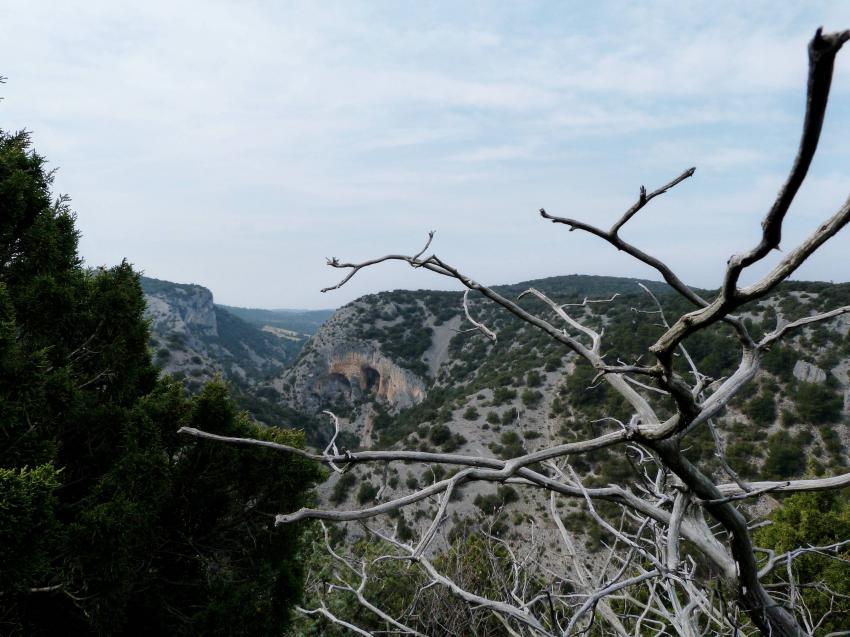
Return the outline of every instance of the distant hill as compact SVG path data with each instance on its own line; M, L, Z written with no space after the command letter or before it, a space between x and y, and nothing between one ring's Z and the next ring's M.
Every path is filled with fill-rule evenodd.
M320 310L278 309L274 310L251 308L244 308L225 305L218 306L245 321L261 328L267 326L293 332L304 335L313 335L334 312L332 309Z

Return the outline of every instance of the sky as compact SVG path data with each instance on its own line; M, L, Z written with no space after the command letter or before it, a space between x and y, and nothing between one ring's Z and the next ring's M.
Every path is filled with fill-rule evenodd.
M209 287L220 303L254 307L335 308L365 293L398 288L459 289L459 283L395 262L364 270L342 289L321 294L345 274L327 267L326 256L357 262L391 253L415 254L435 229L431 251L478 281L495 284L573 273L659 278L655 272L596 239L540 220L538 209L608 227L635 201L641 184L652 190L694 165L696 175L653 202L624 228L623 237L667 262L681 278L698 287L717 287L729 256L755 245L761 223L794 158L805 104L806 46L818 25L829 31L850 28L850 2L703 2L325 2L233 1L60 2L0 0L0 75L9 78L0 90L0 129L31 131L35 147L57 170L54 191L70 195L81 234L80 251L88 266L113 265L126 258L148 276ZM850 192L850 46L839 54L820 150L786 223L782 247L787 252L841 205ZM801 268L795 278L850 281L850 230L844 231ZM742 279L751 282L782 256L777 253Z

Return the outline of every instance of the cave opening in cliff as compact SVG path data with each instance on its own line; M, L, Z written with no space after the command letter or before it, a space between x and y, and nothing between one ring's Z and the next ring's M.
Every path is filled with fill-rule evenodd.
M330 395L341 394L346 400L350 400L352 388L349 379L344 374L338 373L331 373L328 377L327 391Z
M361 369L361 381L364 391L371 391L380 385L380 372L369 366L363 366Z

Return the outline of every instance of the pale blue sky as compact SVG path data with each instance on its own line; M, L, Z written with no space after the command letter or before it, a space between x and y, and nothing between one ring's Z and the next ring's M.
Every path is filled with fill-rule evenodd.
M478 280L494 284L573 272L658 278L597 240L540 221L538 207L608 226L633 202L641 183L654 188L695 164L697 175L643 210L623 235L666 260L685 280L702 287L716 286L728 255L749 247L795 153L805 96L806 44L819 24L830 30L850 28L850 3L793 3L381 2L49 2L0 0L0 75L8 76L0 106L0 128L32 130L37 147L58 170L55 188L72 196L82 234L81 251L89 265L112 264L125 257L153 277L208 285L221 303L267 307L331 307L365 293L400 287L457 287L448 281L394 264L363 272L344 289L324 296L318 292L340 275L323 265L325 255L360 260L391 252L418 252L428 230L437 229L434 251ZM783 246L789 248L844 202L850 191L850 48L840 54L821 149L788 224ZM839 236L799 272L799 278L850 281L850 232Z

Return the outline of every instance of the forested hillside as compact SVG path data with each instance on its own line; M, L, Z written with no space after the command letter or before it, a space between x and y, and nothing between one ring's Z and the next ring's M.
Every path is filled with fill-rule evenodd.
M597 372L547 335L534 329L485 299L470 297L471 316L497 333L495 344L477 331L463 318L461 294L448 292L394 291L364 297L340 309L321 329L297 363L277 383L292 406L310 413L329 407L342 417L346 443L371 448L400 448L478 453L504 458L584 437L605 427L605 418L628 419L625 401L597 378ZM759 475L776 479L833 473L847 465L850 349L846 314L797 333L771 350L751 391L734 401L720 418L718 428L729 462L743 477ZM668 316L677 316L689 308L663 284L638 280L572 275L497 287L498 292L514 298L532 286L546 294L574 317L603 332L603 349L611 362L635 362L637 354L654 341L663 330L655 301L640 285L654 292ZM850 285L810 282L788 282L770 298L743 309L742 315L756 338L779 324L850 303ZM409 486L435 479L429 472L410 467L356 479L351 473L328 487L327 497L337 501L366 502L383 487L382 500L401 493ZM720 325L687 340L685 345L700 371L717 381L729 374L739 364L739 350L729 328ZM637 479L634 467L603 451L575 459L577 469L591 473L591 484L599 485ZM707 431L694 439L688 455L719 472L711 436ZM506 521L515 512L516 535L528 532L522 525L522 511L537 505L519 500L506 503ZM479 512L491 510L506 497L484 487L476 500ZM521 305L544 316L551 311L538 300L525 296ZM581 534L582 517L577 510L571 525Z
M333 314L334 310L313 310L281 309L275 310L237 307L226 305L217 305L225 310L247 322L273 333L278 330L291 339L303 340L303 337L313 335L329 317Z
M438 452L506 460L551 447L593 437L629 422L630 406L589 365L548 336L485 299L470 295L470 316L497 334L493 342L464 317L461 293L399 290L363 297L340 309L313 338L296 364L276 383L290 404L311 413L329 407L340 417L342 433L336 440L353 451L359 448ZM710 428L690 434L684 455L716 478L784 480L846 473L850 438L850 320L847 314L802 328L769 350L750 389L731 402ZM451 508L429 550L435 568L466 589L499 600L516 581L533 582L571 564L604 582L617 548L617 530L598 523L600 512L615 519L623 512L606 502L596 502L593 513L581 499L557 500L518 485L471 482L450 492ZM444 625L483 635L504 635L503 627L488 612L469 612L462 602L425 585L432 577L422 569L399 567L378 557L398 549L397 542L417 543L440 516L441 499L426 498L385 516L369 519L370 528L393 541L367 540L358 524L330 525L330 543L356 542L346 553L352 564L371 564L371 575L345 579L352 588L365 583L368 598L378 600L391 617L407 617L417 626L439 631ZM663 333L665 318L677 317L691 308L663 284L629 279L572 275L497 287L497 292L514 299L530 288L541 291L575 319L603 334L602 351L610 364L639 364L639 355ZM764 529L755 534L758 545L779 553L801 545L839 542L850 529L850 512L846 492L784 497L768 493L739 506ZM323 509L359 510L401 498L458 474L458 467L428 463L351 463L321 488ZM773 296L742 308L740 315L754 339L791 321L850 304L850 284L791 282L781 285ZM807 558L798 577L830 583L828 590L805 590L806 607L827 618L817 635L843 626L850 614L850 607L835 596L847 593L847 565L823 555ZM647 485L641 456L631 451L622 456L604 449L570 457L569 468L580 474L587 489L619 485L640 493ZM729 326L716 325L685 340L685 349L709 387L718 385L740 364L740 347ZM321 582L342 566L317 536L310 564L311 607L329 603L321 596ZM334 596L335 616L379 631L388 624L363 613L354 597ZM346 634L328 621L301 618L296 626L296 635ZM531 295L522 295L521 306L539 316L554 318L551 308ZM661 419L670 415L662 396L644 392ZM691 370L683 351L674 367L685 376ZM547 524L549 508L563 527ZM713 578L700 562L699 578ZM630 529L626 515L619 523Z

